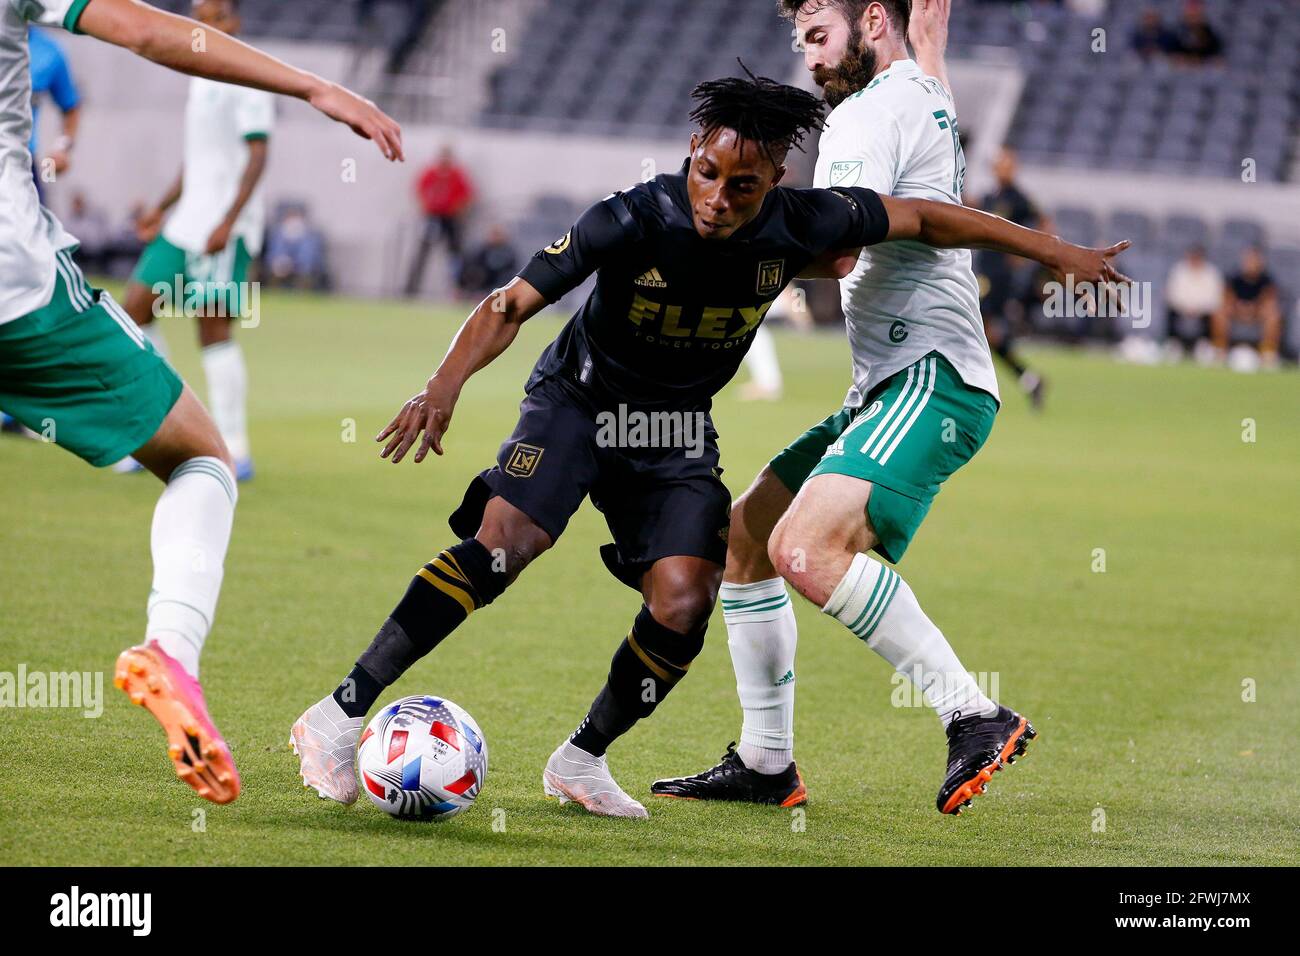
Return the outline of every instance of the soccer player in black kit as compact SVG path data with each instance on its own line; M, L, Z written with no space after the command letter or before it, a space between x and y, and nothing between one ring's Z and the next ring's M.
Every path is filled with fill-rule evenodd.
M416 463L441 446L464 382L506 350L525 321L596 273L596 289L539 359L527 383L518 422L492 467L475 478L449 524L461 540L425 564L343 683L301 716L290 734L305 783L329 799L351 804L358 796L354 757L366 714L382 692L477 609L494 601L528 564L553 545L586 496L603 512L614 542L601 550L609 570L640 593L644 602L612 660L607 681L574 734L554 751L543 773L544 792L602 815L646 817L646 810L615 783L604 760L607 746L656 708L699 654L723 573L731 496L721 481L716 434L708 418L712 398L734 375L763 317L784 286L799 274L833 276L862 245L908 238L939 246L988 246L1033 257L1050 248L1056 265L1094 281L1113 278L1107 252L1078 248L976 211L929 201L892 199L861 188L826 190L781 188L785 154L821 123L822 103L814 95L761 77L720 79L697 87L689 159L682 169L614 194L587 210L567 234L535 255L515 279L483 301L458 332L437 372L378 436L384 457L398 463L413 448ZM604 422L629 421L638 413L672 423L666 444L611 440Z

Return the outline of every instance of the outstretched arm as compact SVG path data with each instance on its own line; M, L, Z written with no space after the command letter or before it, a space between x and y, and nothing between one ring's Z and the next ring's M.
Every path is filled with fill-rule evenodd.
M981 248L1024 257L1045 264L1060 281L1071 274L1076 282L1127 282L1132 281L1115 269L1112 259L1132 244L1126 240L1103 250L1077 246L1049 234L1020 226L999 217L951 203L879 196L890 221L886 240L910 239L941 248Z
M546 299L525 279L517 277L504 287L493 292L481 302L456 334L442 362L422 392L411 398L376 438L378 442L388 441L380 455L399 463L423 432L424 436L414 458L415 463L423 461L430 448L442 456L441 438L447 430L459 395L469 377L495 360L513 342L522 323L546 307Z
M163 12L136 0L90 0L77 21L76 27L86 34L127 49L144 58L186 74L256 88L304 100L325 115L352 128L358 135L373 140L388 160L403 160L400 126L368 100L318 76L289 65L223 33L188 18Z
M948 28L951 5L951 0L912 0L909 18L908 40L913 48L917 64L925 74L939 79L947 89L951 89L946 70L945 56L948 37Z

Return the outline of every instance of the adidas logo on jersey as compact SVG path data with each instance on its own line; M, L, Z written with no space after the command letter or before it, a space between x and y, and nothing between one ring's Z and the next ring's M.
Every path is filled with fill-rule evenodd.
M649 270L635 280L635 285L654 288L666 288L667 284L656 267Z

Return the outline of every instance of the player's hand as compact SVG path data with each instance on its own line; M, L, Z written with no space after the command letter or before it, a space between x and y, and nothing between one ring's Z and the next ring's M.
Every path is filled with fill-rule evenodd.
M377 442L387 442L381 453L381 458L389 458L395 464L401 461L423 432L423 436L414 458L415 463L423 462L430 448L439 456L444 454L441 439L448 429L457 397L457 392L445 386L435 376L422 392L408 400L394 418L376 437Z
M146 211L139 216L136 223L136 233L139 240L146 243L150 242L159 234L164 214L162 209L156 207Z
M57 174L63 174L70 166L70 155L67 150L61 149L56 149L49 154L48 159L52 160L54 172Z
M210 235L205 246L205 253L211 255L221 252L229 243L233 227L233 223L224 220Z
M947 46L951 0L912 0L911 9L909 16L908 40L916 51L932 51L942 58Z
M1131 246L1131 242L1126 240L1107 248L1087 248L1060 241L1058 251L1047 264L1059 281L1065 282L1071 276L1075 284L1086 283L1102 285L1117 283L1132 283L1131 279L1117 269L1113 259Z
M400 125L384 113L372 102L337 84L323 82L320 87L308 97L308 103L332 119L347 125L359 136L374 141L384 156L391 161L404 161Z

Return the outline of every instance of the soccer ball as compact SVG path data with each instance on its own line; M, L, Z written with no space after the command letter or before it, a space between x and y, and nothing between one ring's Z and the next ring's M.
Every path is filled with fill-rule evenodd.
M419 820L445 819L455 816L473 804L487 778L488 748L480 728L467 712L449 700L431 696L409 696L386 706L369 723L359 743L358 764L364 789L374 804L396 818Z

